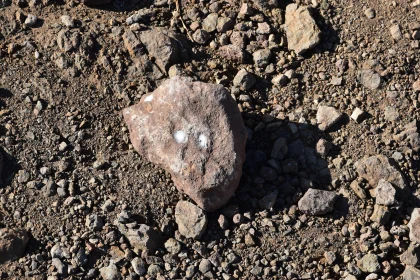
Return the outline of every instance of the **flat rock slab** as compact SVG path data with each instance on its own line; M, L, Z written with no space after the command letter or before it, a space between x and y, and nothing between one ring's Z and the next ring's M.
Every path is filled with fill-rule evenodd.
M202 208L207 211L214 211L225 205L235 192L240 180L242 172L242 165L245 159L246 130L237 105L229 93L223 86L219 85L196 82L189 78L177 76L166 81L154 92L144 95L138 104L123 110L124 119L129 128L131 141L135 149L153 163L160 165L171 174L176 187L189 196Z
M311 14L310 9L306 6L302 6L300 7L296 4L289 4L286 8L285 23L285 27L288 44L288 48L295 51L297 54L301 54L311 49L319 44L321 32Z
M315 189L310 188L299 201L298 204L299 210L306 214L315 215L322 215L332 211L336 200L337 200L338 196L335 192L331 191L327 191Z
M368 157L360 160L355 163L356 171L362 178L366 179L373 188L377 187L380 180L383 179L392 184L396 189L396 199L399 201L404 201L408 199L409 194L409 190L407 186L404 178L402 174L395 166L387 156L381 155L377 155L375 156Z

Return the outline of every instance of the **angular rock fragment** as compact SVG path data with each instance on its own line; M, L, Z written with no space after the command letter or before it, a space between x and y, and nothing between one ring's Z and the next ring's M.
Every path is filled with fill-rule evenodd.
M404 201L408 199L409 190L407 186L404 178L402 174L394 165L389 158L383 155L376 155L378 156L373 156L362 159L355 163L356 171L362 178L366 179L373 188L376 188L380 180L383 179L392 184L396 189L396 199L399 201Z
M390 206L396 203L395 197L396 193L396 191L394 187L390 183L385 180L381 179L382 180L379 180L378 184L375 190L376 190L376 204L384 205L386 206Z
M359 198L364 201L367 197L365 190L362 188L357 180L354 180L350 185L350 187Z
M152 162L160 165L170 173L177 189L189 195L200 207L207 211L213 211L225 205L237 188L242 172L242 165L245 159L246 132L239 109L227 90L223 86L191 81L192 79L177 76L166 81L155 91L144 96L138 104L123 110L123 116L129 128L131 141L136 150Z
M407 266L405 269L403 274L402 275L402 279L405 280L415 280L420 279L420 270L412 266Z
M381 85L381 78L379 74L373 70L369 69L365 70L362 70L358 72L357 80L365 87L372 90L378 89Z
M175 210L175 218L178 225L179 232L184 236L188 238L199 239L205 231L207 224L207 217L204 211L195 205L187 201L181 201L177 203Z
M368 253L359 260L357 261L357 265L360 269L361 270L366 273L372 273L379 272L381 267L379 261L378 256L372 253Z
M124 44L129 53L132 58L140 58L143 53L144 53L142 45L140 41L137 37L131 30L127 30L122 36Z
M236 45L231 44L220 47L218 52L221 57L230 61L237 63L244 63L245 57L245 53L243 49Z
M245 70L246 69L241 69L236 75L233 81L233 85L240 88L242 90L246 91L252 88L256 81L255 77L250 73Z
M319 129L322 130L326 130L339 121L342 116L342 115L338 110L333 107L327 106L319 106L316 117Z
M396 41L400 40L404 37L403 36L400 25L396 24L395 24L390 27L390 31L392 38Z
M117 266L113 263L110 263L109 266L105 267L103 267L99 270L101 275L102 279L107 280L117 280L122 279L122 277L120 271L119 271Z
M215 31L217 27L218 14L216 13L210 13L203 21L202 26L204 30L210 33L211 32Z
M372 215L370 218L371 221L378 223L382 225L386 225L388 222L390 218L391 214L389 211L387 206L386 206L375 204L374 206L374 210Z
M393 139L398 142L401 143L405 140L406 144L411 148L416 151L418 151L420 147L420 135L418 131L418 124L417 120L413 120L405 126L405 130L398 134L393 136Z
M27 244L29 240L29 236L27 232L23 230L17 230L6 228L2 228L4 229L0 229L0 263L5 263L22 257L25 251Z
M313 189L311 187L299 201L298 204L299 210L307 214L314 215L322 215L332 211L336 200L338 196L334 191L328 191Z
M32 14L28 14L28 15L24 23L26 23L24 24L31 27L35 25L38 19L37 16L36 16Z
M362 122L364 118L365 112L359 108L355 108L351 116L351 120L352 119L357 123L358 123Z
M210 36L207 31L206 31L202 29L197 29L192 36L195 42L199 43L200 44L205 44L210 38Z
M149 226L144 224L139 224L139 228L135 229L131 227L128 227L124 225L119 223L118 228L123 235L127 238L133 248L137 251L148 250L149 252L153 252L163 244L163 240L159 232Z
M411 216L410 221L408 224L408 226L410 230L409 237L412 242L415 242L420 243L420 208L415 208L412 213Z
M416 246L412 243L409 247L404 253L400 255L400 260L403 264L411 266L417 266L418 262L419 264L420 251L420 247Z
M319 44L320 40L320 35L321 33L307 6L302 6L300 7L296 4L289 4L286 8L285 23L285 27L288 45L288 48L295 51L297 54L301 54L305 52Z
M141 41L145 46L149 55L155 57L155 62L162 72L166 73L171 65L181 62L186 55L186 47L187 45L186 40L182 35L159 28L155 28L150 30L144 31L139 34L139 37Z

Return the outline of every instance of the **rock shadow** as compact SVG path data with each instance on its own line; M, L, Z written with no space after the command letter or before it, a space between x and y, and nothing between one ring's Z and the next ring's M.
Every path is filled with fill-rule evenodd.
M334 28L331 23L329 23L321 13L319 9L312 9L312 14L318 26L321 31L321 40L319 45L312 50L310 50L302 55L305 59L311 57L315 53L319 53L334 52L340 42L339 31ZM334 7L328 4L330 6L326 9L324 9L325 12L329 12L331 14L335 14Z
M246 160L243 166L243 173L241 181L235 195L225 207L213 213L209 213L209 232L202 238L209 241L225 237L225 231L220 228L218 221L219 214L224 214L229 221L229 229L234 230L240 228L240 222L236 226L232 221L233 214L242 213L244 223L250 222L246 216L263 215L271 216L280 215L285 210L297 204L300 197L310 188L326 190L336 190L332 183L332 178L325 155L318 153L321 149L316 147L321 138L326 140L330 149L328 155L340 154L340 148L332 144L328 132L321 131L317 126L284 120L253 114L244 113L243 117L247 126L248 136L246 151ZM348 214L349 208L348 198L340 197L333 212L325 215L338 219Z
M100 5L85 5L88 7L92 9L97 9L106 11L123 12L129 12L138 10L143 8L147 8L154 4L155 0L112 0L109 3Z
M1 147L0 148L0 188L2 188L10 185L12 182L17 173L21 168L20 164L18 163L18 159L13 156L6 151ZM3 158L3 168L1 168L1 158Z

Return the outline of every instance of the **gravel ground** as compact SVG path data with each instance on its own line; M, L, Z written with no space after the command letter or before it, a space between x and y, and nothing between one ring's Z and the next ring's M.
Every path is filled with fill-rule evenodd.
M420 208L418 182L420 137L418 131L420 99L420 5L420 1L256 0L251 1L221 0L88 0L81 3L77 0L0 0L0 279L388 279L420 279ZM187 76L196 81L223 85L237 102L247 131L246 156L241 179L235 194L224 207L212 212L204 212L187 196L178 191L168 171L152 163L135 151L121 112L174 76Z

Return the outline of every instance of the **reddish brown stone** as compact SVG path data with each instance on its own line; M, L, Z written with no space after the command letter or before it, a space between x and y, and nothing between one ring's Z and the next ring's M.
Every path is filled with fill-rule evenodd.
M166 81L157 89L153 92L145 95L138 104L123 110L124 119L129 128L131 141L136 150L152 162L160 165L170 173L177 188L191 197L199 206L208 211L213 211L225 205L237 188L242 172L242 165L245 159L245 151L246 133L242 118L236 103L225 88L221 85L209 84L201 82L194 82L189 78L177 76Z

